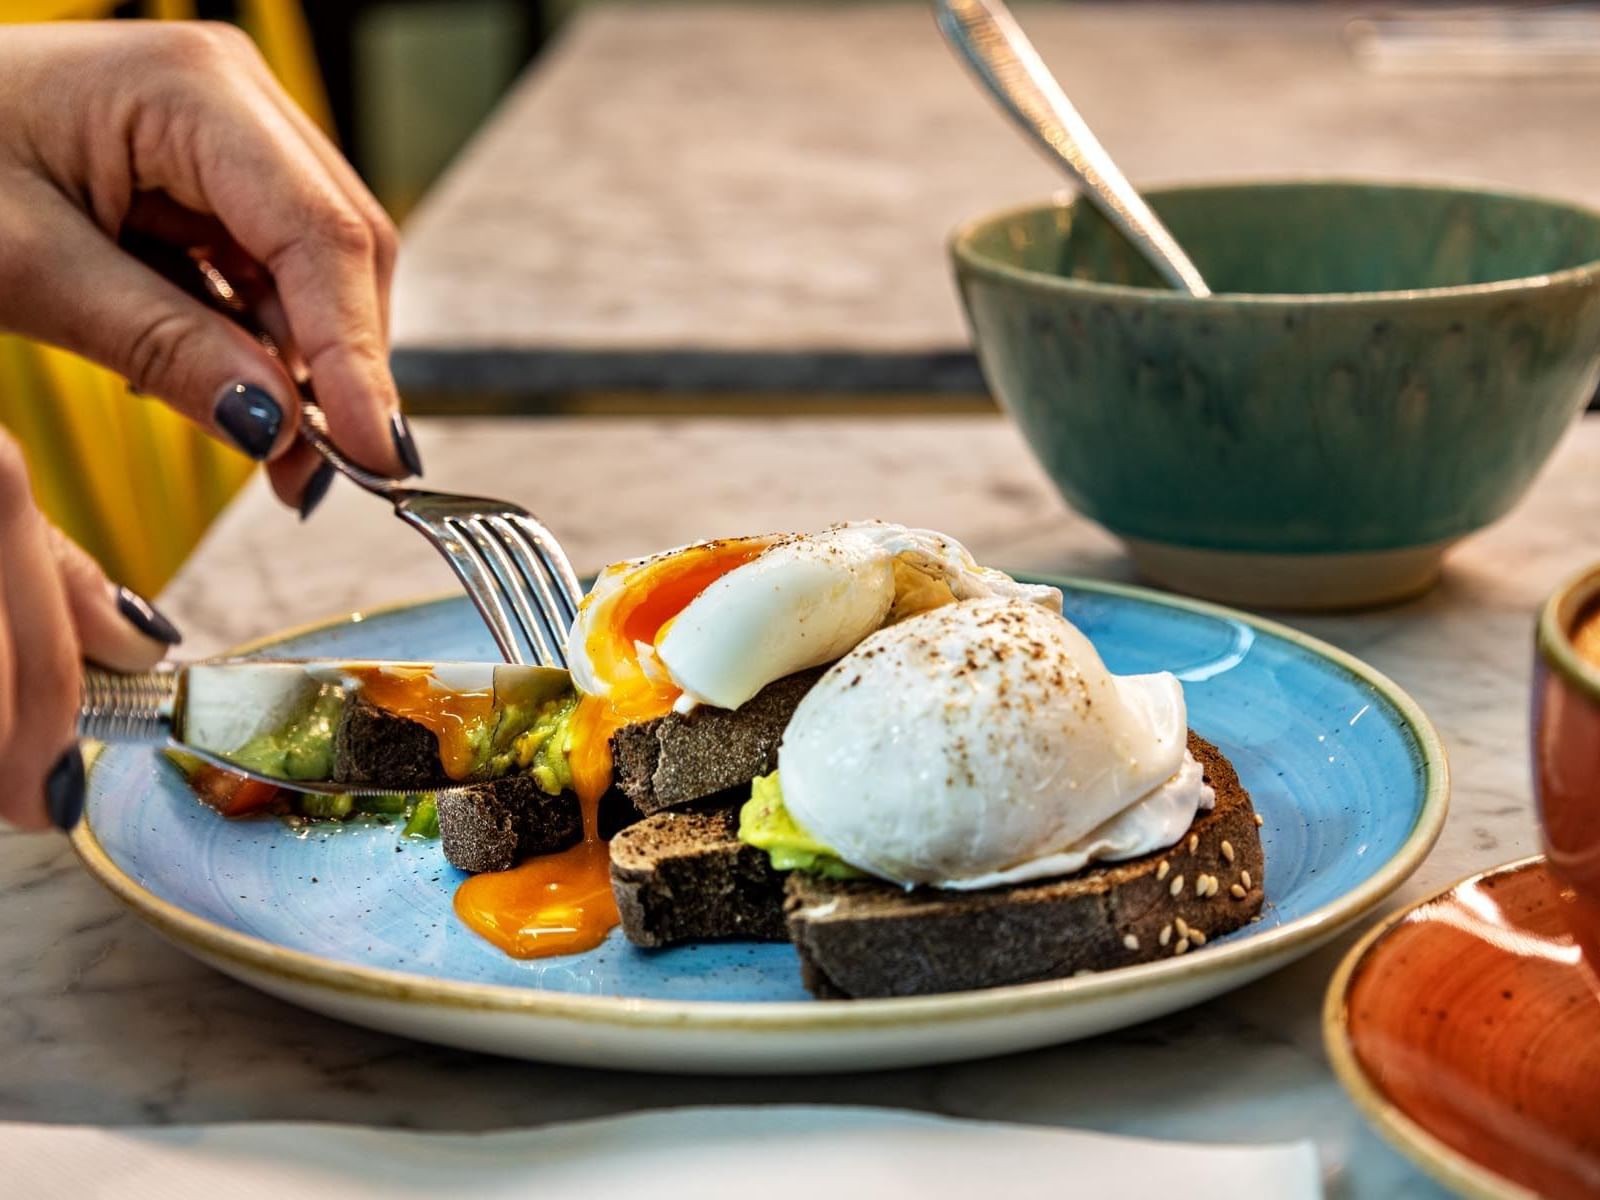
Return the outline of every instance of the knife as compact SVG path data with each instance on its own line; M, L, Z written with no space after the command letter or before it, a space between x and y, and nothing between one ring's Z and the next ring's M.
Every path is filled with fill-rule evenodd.
M78 736L106 743L163 746L246 778L305 793L356 796L402 792L415 789L283 777L244 767L233 757L254 738L282 731L331 694L341 706L356 699L373 673L412 678L426 672L429 687L447 693L487 696L497 714L511 704L537 705L572 691L570 674L564 669L496 663L314 659L303 660L250 658L162 664L149 673L125 675L85 666L78 722Z

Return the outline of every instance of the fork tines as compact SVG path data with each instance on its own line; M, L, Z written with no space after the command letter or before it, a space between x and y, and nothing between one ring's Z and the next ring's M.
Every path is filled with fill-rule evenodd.
M489 626L492 635L507 660L566 667L565 641L581 600L581 588L569 560L549 530L531 514L505 502L414 491L396 506L398 514L427 535L451 566Z

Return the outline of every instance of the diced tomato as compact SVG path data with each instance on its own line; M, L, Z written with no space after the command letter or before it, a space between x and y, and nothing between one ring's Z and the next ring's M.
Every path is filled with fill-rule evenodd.
M271 784L255 781L215 767L203 766L190 777L190 782L201 799L227 817L238 817L261 811L272 806L278 799L281 789Z

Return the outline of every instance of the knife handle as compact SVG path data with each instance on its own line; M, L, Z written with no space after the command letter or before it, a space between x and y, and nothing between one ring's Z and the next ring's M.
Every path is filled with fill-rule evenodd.
M110 743L166 744L172 732L173 708L178 690L179 668L173 664L161 664L151 672L140 674L120 674L89 666L84 666L77 732L80 737Z

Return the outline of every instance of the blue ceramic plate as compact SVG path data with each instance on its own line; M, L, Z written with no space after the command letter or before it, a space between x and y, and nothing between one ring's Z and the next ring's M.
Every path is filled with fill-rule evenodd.
M400 838L398 826L369 824L297 833L275 819L226 822L198 803L160 755L145 749L109 748L93 767L87 817L75 841L90 870L162 932L219 968L300 1004L369 1025L472 1048L587 1064L691 1070L821 1070L904 1065L1008 1051L1094 1033L1170 1011L1251 979L1311 949L1370 908L1414 870L1442 827L1448 787L1444 753L1427 718L1399 688L1357 660L1292 630L1216 607L1110 585L1051 580L1065 589L1067 615L1092 638L1114 672L1174 671L1185 682L1192 726L1229 755L1265 820L1266 904L1262 921L1181 958L1047 983L925 998L823 1004L810 1001L800 985L795 953L787 944L704 944L653 952L635 950L616 932L594 952L522 963L504 956L455 920L450 899L462 875L446 864L437 845ZM447 599L348 618L250 648L275 655L436 659L492 659L493 647L465 600Z

